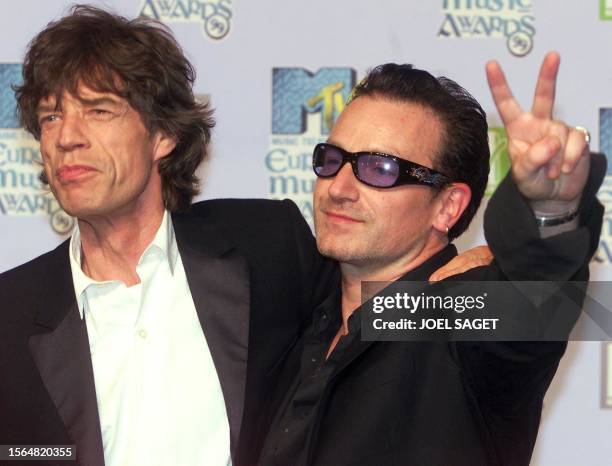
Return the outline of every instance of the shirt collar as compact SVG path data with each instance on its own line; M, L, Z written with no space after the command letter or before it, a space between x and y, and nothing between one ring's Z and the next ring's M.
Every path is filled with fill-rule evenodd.
M85 274L82 270L81 265L82 253L81 248L80 231L77 224L71 236L69 250L70 261L73 283L78 306L81 317L83 319L83 295L88 287L92 285L101 285L111 283L114 281L106 281L102 282L94 280ZM140 257L138 264L142 262L144 257L152 251L156 249L162 252L163 256L168 262L171 274L174 274L175 269L179 254L175 236L174 230L169 212L166 209L161 224L156 233L155 237Z

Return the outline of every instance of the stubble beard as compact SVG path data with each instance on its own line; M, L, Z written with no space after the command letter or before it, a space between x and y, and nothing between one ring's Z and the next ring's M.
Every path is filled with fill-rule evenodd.
M332 239L331 243L325 240L321 240L317 236L317 248L321 254L338 262L360 267L369 266L378 262L380 259L374 249L354 244L350 240L340 244ZM320 235L324 237L326 235Z

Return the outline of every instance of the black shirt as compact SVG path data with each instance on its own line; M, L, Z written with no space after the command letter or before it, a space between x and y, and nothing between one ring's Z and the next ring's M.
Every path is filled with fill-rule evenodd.
M326 356L330 345L341 325L341 313L340 292L314 311L312 323L305 332L300 343L294 350L294 357L299 359L300 368L299 373L284 396L280 393L282 400L263 449L259 464L267 466L298 466L307 464L309 453L305 446L310 444L309 439L314 427L321 397L332 375L346 348L354 338L358 337L359 317L354 314L348 320L349 334L340 338L334 350L327 360Z

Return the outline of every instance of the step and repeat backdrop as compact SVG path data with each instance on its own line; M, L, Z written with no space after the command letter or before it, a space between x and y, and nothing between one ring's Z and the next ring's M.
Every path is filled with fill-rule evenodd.
M311 223L314 176L311 169L311 150L316 143L325 140L350 91L370 67L385 62L405 62L458 81L478 99L487 112L490 127L491 169L488 191L489 196L508 170L507 140L487 87L484 70L487 59L500 60L516 97L526 107L530 106L540 61L548 50L557 50L563 57L557 87L556 118L590 129L593 149L612 155L612 54L605 48L612 43L612 1L596 0L334 0L285 1L277 0L111 0L93 3L129 17L146 15L169 25L197 70L196 94L212 103L217 120L210 159L202 168L202 198L231 197L291 198L297 203L306 219ZM39 184L40 158L37 142L19 128L11 85L20 82L23 53L30 39L49 22L65 14L73 2L58 0L2 0L0 8L0 273L51 249L68 237L75 223ZM600 342L572 342L546 399L539 438L532 464L538 466L604 466L612 463L612 343ZM598 195L606 207L601 243L591 267L593 280L612 280L612 160L607 178ZM481 213L458 245L462 248L484 243Z

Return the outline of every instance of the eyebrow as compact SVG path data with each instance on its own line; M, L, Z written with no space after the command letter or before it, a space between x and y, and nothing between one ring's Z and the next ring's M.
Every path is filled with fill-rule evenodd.
M96 106L102 104L108 104L118 106L120 105L120 102L115 99L108 97L102 97L90 99L79 97L78 100L84 104L90 106Z
M52 105L51 104L47 104L41 105L40 103L36 108L36 112L38 113L55 111L57 107L57 105L56 104Z
M390 155L397 157L403 158L403 157L399 155L399 151L390 150L371 149L363 150L359 150L354 152L367 152L380 153ZM335 139L328 138L326 142L333 145L337 146L345 150L343 146L334 140Z
M120 102L110 97L104 97L94 98L90 99L82 97L77 97L78 100L85 105L90 106L95 106L105 104L116 106L120 106ZM56 111L59 107L56 102L53 104L46 104L38 105L36 109L36 113L49 112Z

